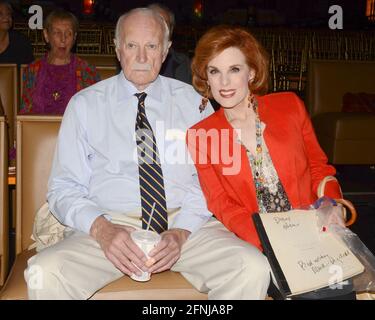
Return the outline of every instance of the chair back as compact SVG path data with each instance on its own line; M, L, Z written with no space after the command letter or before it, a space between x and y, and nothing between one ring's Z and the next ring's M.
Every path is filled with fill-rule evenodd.
M0 288L4 283L8 272L9 262L9 223L8 200L8 171L7 154L8 156L6 121L3 115L0 107Z
M115 37L115 31L113 27L106 27L108 28L104 28L103 33L104 31L104 43L103 50L104 48L104 53L111 55L115 55L115 45L113 40Z
M1 101L3 106L6 119L7 120L9 133L8 134L8 142L11 147L14 143L15 133L15 118L16 112L18 105L18 87L17 64L0 64L0 93Z
M79 29L77 35L76 48L76 52L80 54L101 54L102 44L102 33L103 33L102 29Z
M96 68L100 75L102 81L110 77L114 76L119 72L115 66L97 66Z
M27 249L32 242L31 237L35 214L40 207L46 202L47 185L53 158L57 136L60 126L61 120L61 116L17 116L17 147L16 190L16 255Z
M362 92L369 93L375 93L375 61L353 61L331 60L318 60L312 59L309 64L306 103L312 116L323 113L332 112L341 112L342 106L342 100L345 93L358 93Z
M116 66L119 64L116 55L102 54L78 54L78 56L86 61L91 64L97 67L100 66Z

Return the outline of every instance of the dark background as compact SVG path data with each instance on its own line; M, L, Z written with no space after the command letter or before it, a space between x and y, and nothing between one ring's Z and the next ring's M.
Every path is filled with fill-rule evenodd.
M190 25L198 24L204 26L220 23L229 23L246 25L263 26L313 27L328 28L328 20L331 15L327 12L331 5L339 5L343 8L344 20L344 29L361 29L371 27L365 15L367 0L233 0L227 1L205 0L162 0L158 2L166 5L176 13L177 24ZM73 12L81 19L103 22L114 23L120 14L132 8L145 6L156 1L144 0L95 0L93 6L95 11L90 15L82 14L84 1L74 0L39 1L19 0L9 0L16 9L18 19L26 18L30 16L27 11L30 5L35 4L41 5L48 11L51 7L60 6ZM202 6L202 17L198 19L194 13L194 9L200 2Z

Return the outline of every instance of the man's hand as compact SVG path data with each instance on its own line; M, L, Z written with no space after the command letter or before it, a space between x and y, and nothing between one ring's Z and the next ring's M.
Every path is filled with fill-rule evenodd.
M99 216L93 223L90 230L90 234L99 244L103 250L106 257L121 271L129 276L133 274L141 275L141 273L133 264L133 263L139 268L145 271L146 269L145 265L146 258L143 252L131 239L130 234L135 228L128 226L122 226L114 224L110 222L102 216Z
M150 267L148 271L152 273L156 273L164 271L170 269L179 258L180 256L182 246L185 242L190 234L190 232L186 230L182 229L171 229L166 231L161 234L162 237L160 242L158 244L149 254L150 258L147 262L146 265Z

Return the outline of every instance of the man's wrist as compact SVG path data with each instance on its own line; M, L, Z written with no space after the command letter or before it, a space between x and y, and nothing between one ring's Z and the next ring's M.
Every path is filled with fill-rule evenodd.
M98 235L102 229L110 223L102 214L101 216L97 217L92 224L90 230L90 236L97 240L98 236Z
M185 243L186 242L188 238L191 233L191 232L185 229L175 228L171 228L173 229L169 229L169 231L172 231L178 234L181 244Z

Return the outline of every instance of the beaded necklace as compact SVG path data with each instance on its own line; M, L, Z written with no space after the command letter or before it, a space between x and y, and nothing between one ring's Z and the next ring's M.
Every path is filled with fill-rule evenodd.
M258 102L256 98L251 94L248 99L249 101L248 108L252 107L255 115L256 139L256 153L254 157L242 142L241 140L237 141L242 145L243 145L246 150L254 161L255 167L255 176L254 178L257 191L260 190L264 182L264 176L262 172L263 155L262 129L261 122L259 118L258 109ZM227 116L229 123L233 119L229 116Z
M252 107L255 115L256 139L256 153L254 157L242 142L240 139L239 142L246 150L250 155L255 165L254 167L255 171L254 178L256 189L256 193L258 200L262 197L258 197L262 191L265 179L263 173L262 169L263 159L263 154L262 129L261 122L259 118L258 109L258 102L254 95L251 94L248 99L249 101L248 108ZM228 121L231 121L231 117L228 117Z
M255 115L255 130L256 144L255 155L252 154L246 147L238 137L238 142L245 147L249 159L253 175L253 179L255 186L255 191L260 213L273 212L278 212L290 210L292 209L287 196L274 168L265 143L263 137L263 127L259 117L258 106L258 102L255 97L251 95L249 98L248 108L252 107ZM228 116L227 115L229 123L231 121Z
M270 169L270 162L269 155L262 136L262 127L258 111L258 103L254 98L253 109L255 114L256 134L256 152L255 156L250 155L251 160L254 165L253 167L255 188L259 207L259 212L266 213L264 212L283 211L291 210L291 206L284 189L279 180L276 172L273 166ZM274 174L271 172L274 171Z
M262 169L263 161L263 150L262 129L258 111L258 101L254 96L252 105L255 116L256 138L256 152L255 157L251 156L254 160L255 168L255 174L254 179L256 190L256 195L258 199L261 199L260 194L262 191L264 183L264 177Z

